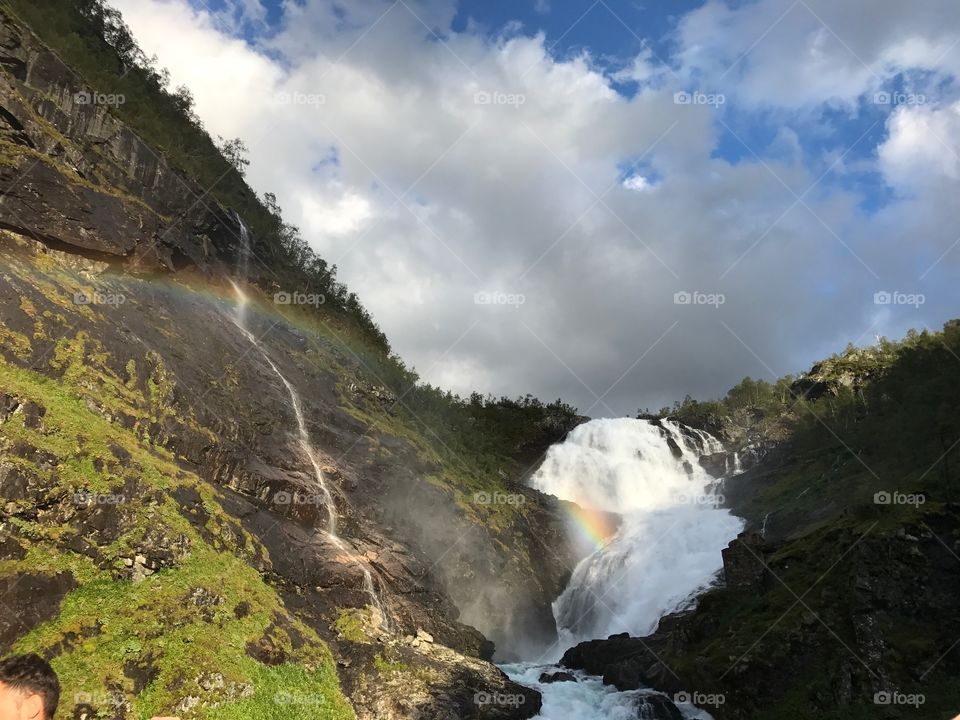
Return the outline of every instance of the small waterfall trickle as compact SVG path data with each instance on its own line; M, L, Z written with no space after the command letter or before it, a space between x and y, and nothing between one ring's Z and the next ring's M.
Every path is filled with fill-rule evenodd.
M248 328L246 312L249 300L238 283L230 279L237 301L233 322L261 356L281 382L287 392L296 419L298 444L302 453L308 460L312 469L316 489L323 498L327 513L326 527L323 531L331 543L362 571L364 590L370 598L371 604L379 615L382 629L389 630L389 617L376 589L369 567L337 534L337 512L335 503L312 445L299 394L273 361L260 342ZM250 247L249 231L238 215L242 248L240 257L242 263L248 263ZM249 267L242 267L239 272L247 272ZM243 274L240 281L246 278Z
M246 282L249 277L252 250L249 230L245 223L237 212L233 211L234 218L238 225L240 239L241 243L235 271L242 282Z

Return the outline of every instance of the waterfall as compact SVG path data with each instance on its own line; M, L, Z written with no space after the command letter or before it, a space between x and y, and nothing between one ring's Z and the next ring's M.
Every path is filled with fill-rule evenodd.
M530 482L536 489L576 503L588 511L572 514L570 531L580 533L576 525L593 510L619 513L623 520L617 532L577 565L565 590L553 604L560 643L550 658L549 653L533 662L501 666L512 679L542 692L541 720L605 720L652 717L655 710L643 700L652 694L673 701L683 720L710 720L710 714L679 696L670 697L651 689L618 692L598 678L576 671L578 682L540 683L540 674L559 669L549 663L571 644L620 632L638 636L649 634L663 615L683 607L710 584L723 565L721 551L739 532L744 523L720 507L713 489L717 483L697 462L700 455L725 451L712 435L665 420L601 419L576 427L563 443L552 446Z
M721 550L743 529L742 521L720 507L711 487L715 481L698 463L699 454L722 451L722 444L704 431L692 431L700 442L681 442L689 433L668 419L657 424L644 420L601 418L577 427L563 443L550 448L544 463L531 478L531 486L587 508L622 514L622 525L614 536L576 566L566 589L554 603L554 613L563 646L620 632L643 636L654 630L660 617L679 608L709 585L722 567ZM679 458L666 440L671 437L681 449Z
M323 497L327 512L327 520L324 532L331 543L362 571L364 588L380 618L383 629L389 629L389 618L376 590L370 570L366 562L361 561L356 552L347 547L346 543L337 534L337 512L335 503L312 445L302 407L300 396L270 357L263 346L247 326L246 311L249 300L236 280L230 279L237 301L233 322L245 337L251 343L281 382L287 392L296 419L298 444L303 455L307 458L313 471L314 483L319 494ZM241 263L247 263L249 258L249 232L246 226L238 216L242 246Z
M238 225L241 243L239 256L237 261L236 272L241 282L246 282L249 277L249 272L250 260L252 252L249 229L236 211L233 211L234 218Z

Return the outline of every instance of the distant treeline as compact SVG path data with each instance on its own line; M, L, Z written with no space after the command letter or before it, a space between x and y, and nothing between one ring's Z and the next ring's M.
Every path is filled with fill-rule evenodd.
M809 450L838 444L874 466L904 472L927 471L926 481L952 491L960 478L960 320L952 320L940 331L910 331L902 341L892 341L882 337L874 346L859 348L851 346L814 366L809 373L797 377L789 376L770 382L745 378L720 400L700 401L689 398L660 410L659 415L670 415L692 425L721 432L732 423L744 427L778 429L789 435L796 449Z

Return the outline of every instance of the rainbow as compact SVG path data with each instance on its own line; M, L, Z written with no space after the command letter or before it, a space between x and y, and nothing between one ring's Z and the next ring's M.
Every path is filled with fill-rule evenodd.
M566 507L566 513L576 531L586 543L595 546L598 550L604 547L616 531L619 523L616 517L613 513L591 509L575 503L568 503Z

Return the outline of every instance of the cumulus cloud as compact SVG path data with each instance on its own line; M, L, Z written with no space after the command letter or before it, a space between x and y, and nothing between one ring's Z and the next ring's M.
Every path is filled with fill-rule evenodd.
M956 75L960 69L960 54L954 52L960 36L960 5L946 0L924 0L918 3L904 3L897 0L850 0L842 3L829 0L761 0L732 6L720 0L712 0L682 18L677 28L678 54L683 69L706 83L726 87L741 100L755 105L790 109L818 107L824 104L851 106L865 93L877 90L900 73L909 70L930 72L940 77Z
M765 0L733 8L713 0L680 20L675 35L676 53L661 64L645 50L613 78L586 54L555 58L543 34L453 32L454 3L363 0L344 6L323 0L286 4L283 25L246 41L185 0L115 0L141 44L195 92L198 113L214 134L243 137L251 149L250 181L258 191L274 191L289 218L362 298L399 352L430 381L456 390L567 398L592 415L615 415L667 403L686 394L715 395L743 376L796 371L819 355L856 340L949 316L950 295L938 273L956 263L949 252L926 277L934 299L917 314L878 314L872 294L888 285L920 283L919 275L950 243L936 220L954 212L925 205L924 157L954 180L957 167L930 143L930 128L956 147L956 111L945 105L891 109L884 140L867 168L896 189L897 198L879 211L867 211L855 187L823 189L823 171L850 172L842 146L821 168L805 163L800 129L785 128L761 146L729 115L843 106L849 112L907 68L925 69L945 82L956 71L956 55L942 54L960 35L934 13L909 13L895 2L787 3ZM727 97L726 104L677 101L676 92L699 90ZM741 149L735 160L717 151L721 138ZM615 86L627 78L637 83L636 94L624 95ZM932 230L919 239L913 231L921 221ZM952 3L929 2L951 15Z
M960 176L960 102L943 107L907 106L898 108L888 120L889 136L879 149L880 165L887 180L895 188L911 191L940 185L945 181L956 181Z

